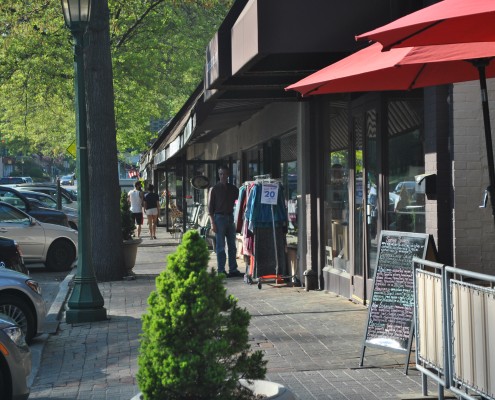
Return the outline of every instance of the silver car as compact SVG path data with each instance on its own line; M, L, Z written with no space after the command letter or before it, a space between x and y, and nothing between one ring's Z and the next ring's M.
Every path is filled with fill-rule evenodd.
M71 269L77 257L77 251L78 235L76 231L68 227L40 222L22 211L6 203L0 202L0 235L16 241L22 250L24 261L26 264L39 262L44 263L47 269L54 271L65 271Z
M28 377L31 371L31 355L30 350L26 343L21 329L8 317L0 314L0 399L24 400L28 399L30 391L27 382Z
M65 186L69 186L74 185L74 176L72 175L65 175L67 176L62 176L60 179L60 184Z
M0 313L9 316L21 328L25 335L28 343L38 334L42 332L42 329L46 315L46 307L45 302L41 294L41 289L39 284L28 276L19 272L0 267Z

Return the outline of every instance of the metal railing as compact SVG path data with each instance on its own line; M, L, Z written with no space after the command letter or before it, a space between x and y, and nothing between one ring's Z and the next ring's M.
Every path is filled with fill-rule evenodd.
M488 399L495 399L495 290L492 286L495 282L495 276L473 272L446 266L444 277L444 290L448 290L446 309L449 311L447 315L449 350L449 364L450 390L466 399L479 399L479 397L473 397L467 392L471 391Z
M413 257L416 341L416 366L423 376L423 394L427 394L426 378L430 377L438 383L439 398L443 399L444 389L448 389L455 394L466 400L495 399L495 313L495 276L487 275Z

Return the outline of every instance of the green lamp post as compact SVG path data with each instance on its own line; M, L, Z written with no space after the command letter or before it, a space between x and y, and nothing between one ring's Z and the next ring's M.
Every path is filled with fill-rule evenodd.
M77 184L79 200L79 227L78 244L79 252L76 275L74 279L74 286L68 302L68 309L66 313L66 323L73 323L89 322L105 320L107 316L103 298L99 290L94 272L91 255L91 240L89 228L89 181L85 93L84 72L84 42L86 29L90 21L91 9L91 0L61 0L65 23L73 35L74 43L75 92L76 96L75 108L76 116L77 174Z

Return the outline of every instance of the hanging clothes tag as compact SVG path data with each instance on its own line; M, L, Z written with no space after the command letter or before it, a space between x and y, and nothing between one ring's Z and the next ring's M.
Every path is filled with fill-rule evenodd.
M278 183L267 183L263 182L262 184L261 203L262 204L266 204L277 205L278 195L279 188Z

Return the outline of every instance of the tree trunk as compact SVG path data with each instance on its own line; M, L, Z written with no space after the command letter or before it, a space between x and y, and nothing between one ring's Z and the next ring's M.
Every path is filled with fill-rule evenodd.
M112 66L109 30L109 13L107 0L93 1L92 6L91 22L88 33L88 40L89 44L85 56L85 67L87 110L90 201L90 218L91 248L92 259L95 272L98 281L120 280L125 275L123 258L120 211L120 191L118 177L118 166Z

